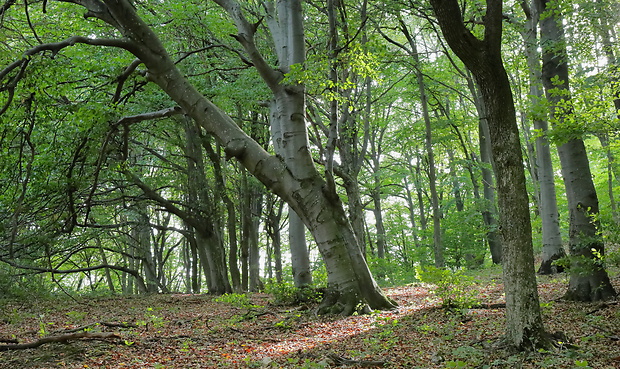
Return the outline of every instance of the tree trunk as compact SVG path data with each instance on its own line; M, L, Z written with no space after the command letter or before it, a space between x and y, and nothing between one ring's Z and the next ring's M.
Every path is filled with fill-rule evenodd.
M522 156L513 98L508 78L501 57L502 19L502 0L487 0L486 14L484 18L484 39L478 39L466 28L461 17L461 10L456 0L430 0L443 34L450 47L472 73L480 89L487 112L493 158L495 166L500 217L500 230L504 247L503 251L504 285L506 300L507 344L519 350L537 347L547 347L549 343L542 322L535 276L533 267L534 261L532 245L530 217Z
M291 259L294 287L301 288L312 284L312 275L310 267L310 261L308 248L306 242L305 226L302 220L289 205L288 213L289 219L289 244L291 255Z
M199 129L191 119L184 119L184 124L186 136L186 147L188 182L188 188L189 210L186 214L177 212L177 216L182 216L195 230L195 239L197 248L209 288L209 293L218 295L232 292L228 276L225 252L217 224L218 210L208 190L211 186L206 182L206 173L203 156L201 135Z
M210 137L203 136L201 142L211 162L213 169L213 175L215 182L215 186L216 196L226 205L226 224L228 239L229 250L228 257L228 267L232 284L233 291L241 291L241 280L238 265L237 221L235 205L228 194L225 183L224 172L221 163L222 159L219 148L213 148Z
M297 105L287 105L288 97L304 99L304 86L283 84L283 71L274 69L262 58L253 41L255 29L243 16L240 5L235 0L214 0L226 9L236 24L239 32L235 37L243 45L257 70L274 94L275 100L282 103L279 107L286 118L286 127L282 130L286 148L286 156L273 156L268 154L261 145L251 138L227 115L202 95L182 75L155 34L136 13L130 2L126 0L105 0L106 8L100 7L101 3L84 3L92 16L101 19L118 28L125 38L116 45L125 48L141 60L148 70L149 80L154 82L208 133L213 135L223 147L228 157L234 157L253 175L272 191L286 201L300 216L315 238L328 270L328 291L323 302L324 311L351 313L358 310L394 308L395 303L385 296L375 282L361 253L359 244L346 217L343 206L333 186L321 177L314 166L308 146L304 109L298 110ZM291 22L285 23L294 42L288 44L294 63L303 59L303 20L300 0L278 2L291 16Z
M541 82L540 55L538 51L537 32L539 16L536 6L530 7L523 5L527 18L526 27L523 34L529 74L531 105L534 127L537 132L536 143L536 162L538 170L539 192L539 212L542 222L542 261L538 270L538 274L552 274L562 272L564 267L554 264L555 261L563 258L566 254L563 247L559 224L559 215L557 205L554 172L551 156L549 141L547 137L548 127L547 120L536 113L543 97Z
M482 215L483 221L487 229L486 237L493 264L502 264L502 245L500 237L498 233L498 227L496 216L496 199L494 185L495 181L492 169L494 166L493 159L491 153L490 133L485 104L475 83L469 75L467 81L468 87L473 97L475 106L479 117L478 124L478 134L481 170L483 185L483 196L485 201L482 208Z
M437 190L437 173L433 148L432 137L432 127L428 107L428 101L424 79L422 72L416 44L414 37L408 37L414 63L415 72L422 109L422 113L425 124L425 147L428 163L429 191L430 189L433 223L433 247L435 267L440 268L445 268L444 248L442 243L441 216L441 211L439 203L439 198ZM402 27L406 35L409 35L404 24Z
M595 301L611 299L617 295L604 268L601 258L604 253L604 246L600 230L598 197L593 183L585 145L581 137L582 132L571 132L571 136L558 149L567 196L570 220L569 233L569 249L572 257L570 269L571 276L565 298L570 300L585 301ZM548 0L536 0L536 5L543 16L540 21L541 31L541 44L543 48L543 59L542 78L550 108L550 113L556 125L561 125L566 117L573 114L570 107L570 90L567 57L561 15Z
M268 268L266 268L271 274L272 262L273 261L275 272L275 276L277 283L283 283L282 274L281 233L281 228L280 223L282 218L283 206L283 202L273 195L268 195L266 207L267 208L265 217L265 230L272 242L272 246L273 250L272 254L267 253L269 257Z

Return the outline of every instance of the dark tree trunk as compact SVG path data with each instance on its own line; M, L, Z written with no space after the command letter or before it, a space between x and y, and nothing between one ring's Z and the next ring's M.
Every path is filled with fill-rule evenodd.
M535 347L545 347L549 345L542 322L535 276L529 209L522 156L513 98L508 78L501 57L502 19L502 0L487 0L486 14L484 18L484 39L478 39L466 28L461 17L461 10L456 0L431 0L431 4L437 17L442 32L451 48L473 74L485 104L489 125L492 152L497 182L498 203L500 214L500 231L503 243L504 286L506 298L507 344L519 350Z

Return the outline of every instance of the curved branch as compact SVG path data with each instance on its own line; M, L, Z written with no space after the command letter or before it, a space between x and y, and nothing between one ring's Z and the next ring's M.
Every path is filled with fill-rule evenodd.
M256 31L256 26L249 23L243 14L240 4L234 0L214 0L214 2L221 6L232 18L238 30L238 34L233 36L244 48L248 54L250 59L265 82L273 92L281 90L281 85L279 84L283 77L282 73L275 70L267 63L256 46L254 40L254 35Z
M0 87L0 91L8 91L9 95L7 100L0 111L0 116L7 110L13 100L14 90L18 83L25 75L26 68L32 56L47 51L52 51L52 58L59 53L62 49L79 44L84 44L98 46L116 47L121 48L133 53L137 51L136 45L130 41L118 39L96 39L79 36L73 36L59 42L40 44L24 52L22 59L15 61L0 71L0 81L6 77L10 73L19 67L20 69L15 76L5 85Z
M135 59L117 79L118 84L114 95L111 102L119 102L121 95L122 90L125 82L129 77L136 69L143 62L139 59Z
M2 19L2 18L8 9L13 6L16 2L16 0L8 0L1 6L0 7L0 19Z

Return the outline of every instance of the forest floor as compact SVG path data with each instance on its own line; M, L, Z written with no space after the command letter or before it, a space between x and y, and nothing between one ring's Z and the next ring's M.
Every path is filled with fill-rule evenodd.
M539 278L539 290L546 329L550 332L563 332L566 338L555 348L524 353L509 353L496 345L504 330L504 308L445 310L431 286L418 284L384 290L400 304L397 310L350 317L316 316L314 305L294 306L277 306L270 294L229 295L219 299L212 296L172 294L130 297L121 296L100 298L52 299L21 301L0 301L0 340L14 340L20 343L36 342L45 337L65 337L33 348L0 352L0 368L324 368L345 367L436 368L620 368L620 308L616 302L592 304L560 301L567 285L566 276ZM501 303L503 299L501 276L488 274L478 278L473 286L480 301L489 304ZM616 289L620 291L620 278L616 276L612 278Z

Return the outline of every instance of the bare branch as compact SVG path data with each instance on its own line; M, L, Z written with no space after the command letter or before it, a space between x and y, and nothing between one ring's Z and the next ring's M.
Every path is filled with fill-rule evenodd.
M144 113L136 115L124 117L117 121L114 125L128 125L138 123L147 120L149 120L170 117L171 116L182 114L184 112L180 107L176 106L153 112Z
M0 351L4 351L35 348L40 346L46 343L57 342L65 342L82 338L95 339L101 340L113 338L120 339L122 338L118 335L110 332L77 332L57 336L53 336L45 337L33 342L20 344L0 345Z
M5 12L8 11L9 8L15 4L16 0L8 0L1 6L0 7L0 22L4 16Z
M117 79L118 84L114 95L112 101L115 102L119 102L124 83L135 70L143 62L139 59L135 59Z

